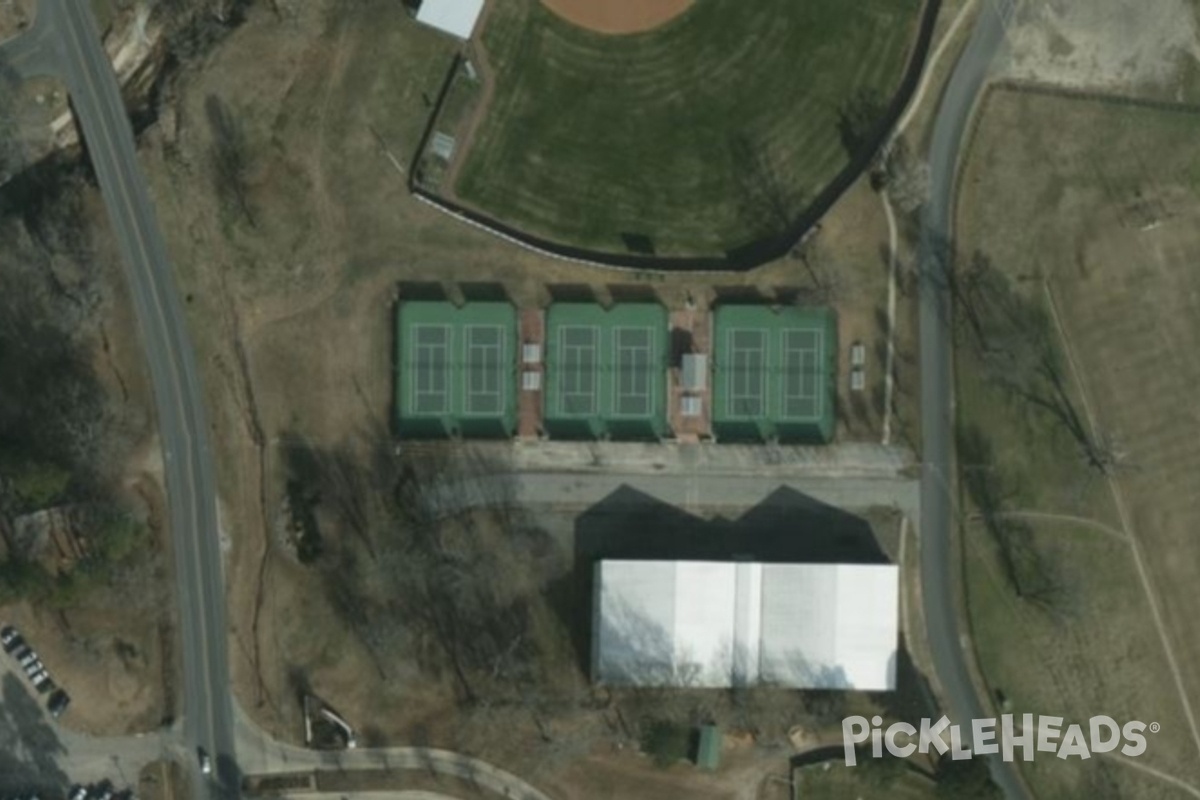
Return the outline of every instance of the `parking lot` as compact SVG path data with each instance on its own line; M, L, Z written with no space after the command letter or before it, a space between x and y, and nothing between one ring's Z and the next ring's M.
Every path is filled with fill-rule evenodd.
M97 738L75 733L63 726L71 718L68 706L57 720L47 706L54 687L41 692L31 678L40 674L26 653L19 657L20 645L0 654L0 798L27 798L36 793L40 800L69 800L72 787L83 786L90 790L82 797L76 796L76 800L104 800L105 792L112 791L107 800L123 800L125 788L137 785L139 771L149 762L174 755L166 738L156 734L125 737ZM36 657L35 642L22 641Z
M27 641L14 626L0 626L0 649L17 663L37 693L45 697L46 708L54 718L60 717L69 707L70 698L64 689L57 685L31 643Z

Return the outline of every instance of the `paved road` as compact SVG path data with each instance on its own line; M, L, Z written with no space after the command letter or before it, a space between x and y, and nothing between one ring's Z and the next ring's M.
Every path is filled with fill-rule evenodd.
M593 506L624 486L685 510L750 508L778 489L790 489L823 503L841 508L861 509L870 506L896 507L916 524L920 522L919 490L916 480L891 474L851 477L798 476L791 477L745 474L648 474L607 471L602 473L577 474L556 472L536 472L476 477L460 482L447 483L436 490L437 496L426 495L431 506L446 512L514 501L525 507L548 506L583 509Z
M171 265L137 161L134 140L120 90L90 10L92 4L78 0L39 0L35 22L30 31L0 48L0 62L24 77L47 74L56 76L66 84L124 262L152 381L163 449L175 563L184 673L184 739L190 749L200 745L214 755L219 780L205 788L191 759L197 799L209 794L237 796L233 725L229 684L224 599L213 465L198 373Z
M934 666L948 703L950 716L957 721L992 716L976 695L963 650L956 615L960 569L951 557L953 409L952 404L950 302L946 281L946 243L951 242L956 167L967 126L992 60L1004 42L1005 26L1014 10L1014 0L986 0L967 46L955 66L936 117L930 153L932 191L923 222L920 246L920 300L921 416L924 464L921 481L921 505L924 523L921 532L921 568L923 601ZM1010 800L1022 800L1029 796L1015 767L993 756L988 759L992 777Z
M280 742L270 737L243 713L239 711L237 717L239 752L246 774L259 774L316 770L419 770L467 780L510 800L552 800L546 794L514 775L479 759L453 752L425 747L401 747L361 749L337 751L316 751Z

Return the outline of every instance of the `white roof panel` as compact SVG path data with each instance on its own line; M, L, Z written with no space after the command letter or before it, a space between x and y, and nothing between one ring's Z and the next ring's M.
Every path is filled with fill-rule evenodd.
M707 356L703 354L686 354L682 356L681 382L685 390L694 391L703 390L707 384Z
M451 34L463 40L469 39L482 10L484 0L422 0L415 19L422 23Z
M765 683L800 688L887 690L895 687L895 659L898 642L898 569L893 565L794 564L646 561L605 561L597 564L593 675L598 682L649 685L726 686Z

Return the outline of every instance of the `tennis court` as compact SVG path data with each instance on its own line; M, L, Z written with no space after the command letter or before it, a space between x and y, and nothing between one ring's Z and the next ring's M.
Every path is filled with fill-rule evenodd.
M622 417L645 416L651 412L651 404L654 396L652 385L654 331L650 328L619 327L613 331L617 373L614 389L616 394L613 407L613 415Z
M730 329L726 334L728 356L730 366L726 373L728 406L728 413L732 416L755 417L765 414L766 386L766 330Z
M558 330L558 343L561 360L560 367L562 371L558 395L560 412L575 416L591 416L596 414L599 328L595 326L567 325Z
M820 390L820 368L823 339L823 332L819 330L786 330L781 333L781 350L784 378L782 382L781 416L788 419L806 419L820 416L822 409L822 394Z
M556 303L547 311L547 398L543 424L552 436L564 438L613 438L654 439L666 432L665 410L667 318L665 309L654 303L622 303L607 309L590 303Z
M411 404L418 413L439 415L447 412L449 408L449 392L446 369L450 345L450 328L442 325L418 325L413 328L411 361L413 365L412 397Z
M515 309L505 302L475 302L458 307L446 301L413 301L401 302L397 310L398 361L396 374L397 428L400 435L415 438L454 436L505 437L515 431L516 321Z
M466 363L465 378L466 414L471 415L498 414L504 411L503 373L506 338L504 328L494 325L469 325L466 329Z
M773 308L766 306L727 306L717 309L714 318L715 333L713 426L719 438L730 440L763 440L828 441L833 431L833 378L836 325L832 310L820 308Z

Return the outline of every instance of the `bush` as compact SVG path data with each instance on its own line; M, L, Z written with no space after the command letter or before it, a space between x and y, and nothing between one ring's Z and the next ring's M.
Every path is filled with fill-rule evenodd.
M645 726L642 732L640 745L642 752L650 755L657 766L666 767L678 761L689 757L691 734L690 727L664 720L654 720Z

